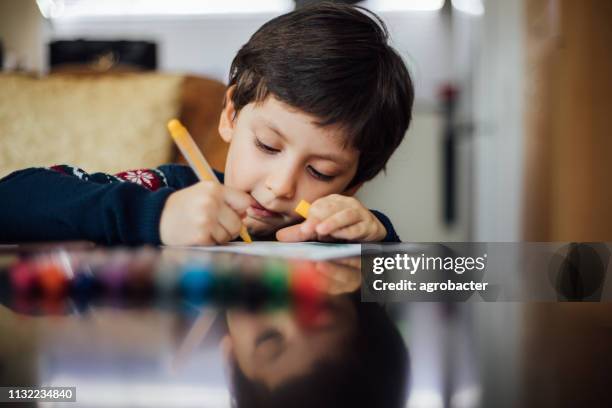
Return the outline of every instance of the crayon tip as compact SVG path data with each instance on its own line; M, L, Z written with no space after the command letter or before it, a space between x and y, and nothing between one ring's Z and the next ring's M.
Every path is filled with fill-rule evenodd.
M308 218L308 216L310 205L307 201L303 200L301 200L298 204L294 210L294 211L300 215L304 218Z

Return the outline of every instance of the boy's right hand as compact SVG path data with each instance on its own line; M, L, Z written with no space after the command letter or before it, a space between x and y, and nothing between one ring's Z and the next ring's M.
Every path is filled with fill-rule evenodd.
M209 181L201 181L187 188L176 191L169 196L162 211L159 229L161 242L166 245L210 245L226 243L238 236L242 225L242 219L248 207L255 204L254 199L247 193Z

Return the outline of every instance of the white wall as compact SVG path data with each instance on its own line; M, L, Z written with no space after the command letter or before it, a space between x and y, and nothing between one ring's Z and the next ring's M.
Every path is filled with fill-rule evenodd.
M268 13L257 14L207 15L187 17L142 17L120 18L92 18L76 21L54 20L47 33L47 40L83 38L110 39L145 39L157 42L159 46L159 68L164 71L189 72L210 76L226 82L231 61L238 50L260 26L276 15ZM388 13L382 14L383 19L387 22L394 45L405 59L415 77L418 102L431 105L435 100L436 89L440 81L447 80L451 74L451 55L447 20L440 12L405 12L392 14Z
M0 38L3 42L4 50L4 66L12 70L17 69L32 72L39 72L44 69L45 63L43 25L43 20L34 0L0 0Z
M366 183L358 194L359 198L371 208L378 209L390 217L402 241L459 241L466 240L468 230L465 203L465 187L459 191L461 201L458 209L459 219L456 225L450 228L446 227L442 221L442 188L441 184L442 164L442 140L443 122L441 116L433 111L420 111L414 116L413 123L404 141L394 156L389 161L386 174L380 174L371 183ZM463 186L468 175L462 170L458 176Z
M524 66L522 29L523 25L523 1L489 0L486 4L486 14L483 23L483 32L481 53L476 72L475 109L477 124L475 141L476 165L475 177L476 191L474 210L475 216L475 239L482 241L521 241L521 222L523 191L523 145L524 129L523 125Z

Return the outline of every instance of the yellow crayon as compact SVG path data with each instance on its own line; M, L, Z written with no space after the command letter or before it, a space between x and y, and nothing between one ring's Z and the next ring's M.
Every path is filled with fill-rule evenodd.
M213 171L185 127L176 119L171 119L167 125L168 129L174 141L185 158L200 180L213 181L220 183ZM251 243L252 240L245 226L242 224L240 235L244 242Z
M311 204L304 200L301 200L298 204L294 210L294 211L300 215L304 218L308 218L308 216L310 205Z

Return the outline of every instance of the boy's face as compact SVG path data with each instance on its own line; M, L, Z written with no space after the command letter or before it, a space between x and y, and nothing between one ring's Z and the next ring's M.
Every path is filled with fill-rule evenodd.
M230 98L222 114L219 129L222 138L230 144L225 170L225 185L247 192L259 203L259 207L249 207L244 222L251 234L262 237L269 236L282 227L300 222L301 218L293 210L302 198L311 203L317 199L333 193L353 193L345 189L356 174L359 152L351 147L343 148L344 134L340 128L332 126L322 128L316 124L317 119L282 102L271 95L262 102L247 104L237 115Z
M332 297L326 305L322 305L315 322L311 322L308 328L299 323L294 313L281 310L271 313L252 313L234 310L227 311L227 321L229 333L222 341L222 347L226 357L234 360L248 379L262 381L270 390L291 379L305 375L318 363L342 358L347 345L356 334L357 316L355 308L346 297Z

